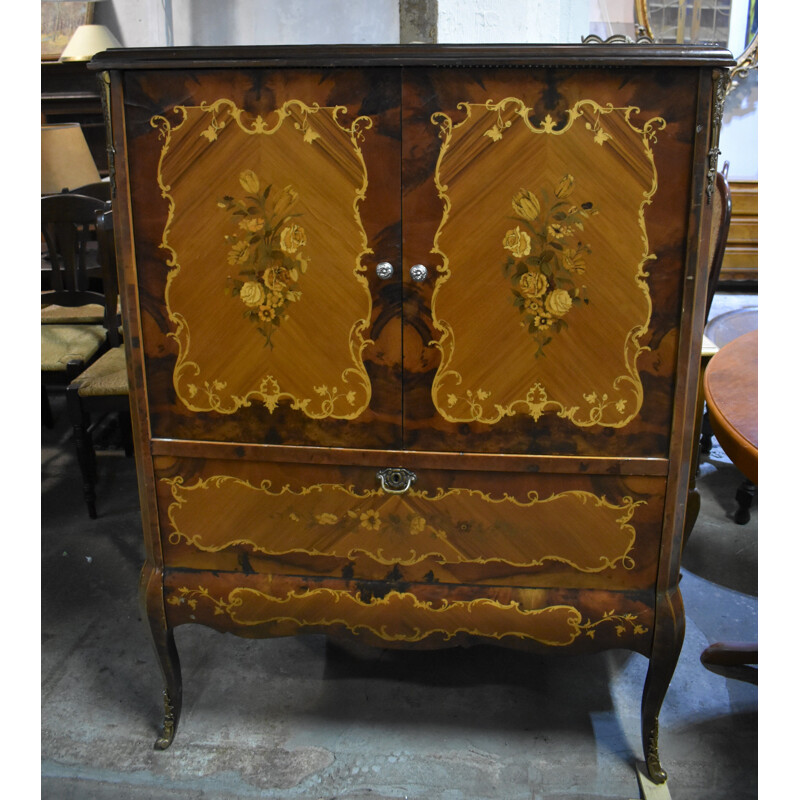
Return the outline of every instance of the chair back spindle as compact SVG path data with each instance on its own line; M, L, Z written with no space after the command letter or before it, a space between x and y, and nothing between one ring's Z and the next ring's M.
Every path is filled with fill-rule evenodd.
M102 293L91 290L89 280L90 268L88 243L94 239L97 213L105 210L107 204L101 199L65 193L41 197L41 229L51 269L50 282L51 289L42 293L42 302L71 307L106 301Z

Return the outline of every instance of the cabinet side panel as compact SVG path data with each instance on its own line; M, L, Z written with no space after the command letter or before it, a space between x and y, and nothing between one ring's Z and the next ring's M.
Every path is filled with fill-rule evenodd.
M669 599L680 579L680 565L687 512L686 498L692 482L691 471L694 465L694 454L698 445L693 415L697 405L701 365L698 355L703 336L708 278L710 262L711 200L716 174L716 159L713 154L721 123L726 81L725 73L707 70L698 75L697 128L695 141L696 167L692 176L694 197L696 204L690 219L692 245L686 255L686 276L683 301L688 323L682 329L679 344L679 367L676 379L673 431L670 455L670 470L666 489L664 526L658 578L658 597L669 606Z
M131 167L127 149L123 84L120 72L103 73L104 88L108 92L106 100L107 128L110 133L110 173L112 177L114 234L130 400L132 434L135 456L146 560L151 565L159 569L163 562L150 443L151 435L142 344L141 310L138 289L136 251L131 222Z

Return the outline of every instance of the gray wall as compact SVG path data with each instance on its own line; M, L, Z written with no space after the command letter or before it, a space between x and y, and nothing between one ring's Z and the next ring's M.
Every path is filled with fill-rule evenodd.
M626 0L472 0L282 0L106 0L95 5L95 22L107 25L125 47L200 45L349 43L372 44L417 41L463 42L580 42L581 36L592 33L628 32L632 25L632 2ZM758 126L758 87L756 71L728 98L721 139L722 161L729 160L731 180L758 180L757 138ZM603 22L608 21L629 23L608 28ZM734 0L734 18L738 7L747 0ZM738 41L742 34L735 26L732 35Z

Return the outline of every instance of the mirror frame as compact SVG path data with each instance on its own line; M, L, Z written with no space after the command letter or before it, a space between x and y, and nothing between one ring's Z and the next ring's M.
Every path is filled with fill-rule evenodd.
M738 83L740 79L745 79L749 73L751 69L758 69L758 31L755 35L745 50L736 57L737 63L730 73L726 94L730 92ZM651 40L658 41L651 27L648 9L648 0L635 0L635 8L638 25Z

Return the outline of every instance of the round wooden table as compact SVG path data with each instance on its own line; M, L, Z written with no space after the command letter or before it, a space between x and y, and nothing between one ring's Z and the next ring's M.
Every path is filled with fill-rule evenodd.
M746 478L756 484L758 471L758 330L739 336L721 348L711 359L705 372L704 391L712 428L720 445L734 464Z
M704 376L704 390L711 426L720 445L734 464L752 484L756 484L758 475L758 330L740 336L723 347L710 360ZM700 658L704 665L734 665L757 664L757 643L715 643L706 648Z

